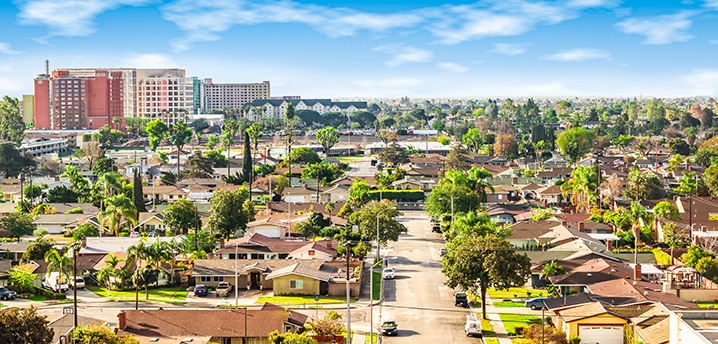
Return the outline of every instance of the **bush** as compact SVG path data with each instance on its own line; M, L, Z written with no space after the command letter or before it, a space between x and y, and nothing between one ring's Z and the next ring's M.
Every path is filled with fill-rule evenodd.
M568 344L565 333L558 329L548 325L543 328L544 333L543 337L546 344ZM531 343L539 344L542 343L542 329L541 325L535 324L531 324L524 332L523 338L530 340Z
M666 266L670 266L671 264L671 258L669 254L658 248L656 248L652 250L654 256L657 263Z
M368 196L368 200L379 200L380 194L383 199L388 199L393 201L402 202L413 202L422 201L426 198L425 194L423 190L370 190Z
M63 300L67 298L67 296L63 293L57 293L53 291L47 289L35 287L35 294L46 297L50 299L57 300Z

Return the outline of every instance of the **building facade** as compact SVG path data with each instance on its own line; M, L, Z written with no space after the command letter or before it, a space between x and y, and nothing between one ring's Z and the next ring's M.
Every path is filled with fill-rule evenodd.
M213 83L212 78L205 78L201 86L201 107L204 112L220 110L225 107L233 109L238 109L258 99L266 99L270 97L270 81L265 81L258 83Z
M284 114L287 105L291 103L296 110L312 110L322 114L330 112L339 112L349 114L359 111L368 111L367 102L363 101L347 102L336 102L329 99L299 99L293 98L291 99L261 99L255 100L250 103L251 107L265 110L260 114L264 117L269 117L282 118ZM253 111L248 114L249 121L257 121L261 119Z

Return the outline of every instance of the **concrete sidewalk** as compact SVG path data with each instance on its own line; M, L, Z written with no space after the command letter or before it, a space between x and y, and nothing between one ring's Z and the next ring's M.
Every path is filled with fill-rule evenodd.
M493 304L493 300L487 296L486 301L486 309L489 320L498 340L499 344L511 344L512 342L508 335L506 328L504 326L497 309Z

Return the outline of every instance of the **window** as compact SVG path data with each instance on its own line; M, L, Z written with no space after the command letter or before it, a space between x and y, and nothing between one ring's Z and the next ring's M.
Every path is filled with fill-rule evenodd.
M214 282L219 282L223 281L223 277L221 276L214 276L213 279Z
M303 289L303 281L301 280L290 280L290 289Z
M210 276L201 276L200 279L201 282L210 282L212 281L212 277Z

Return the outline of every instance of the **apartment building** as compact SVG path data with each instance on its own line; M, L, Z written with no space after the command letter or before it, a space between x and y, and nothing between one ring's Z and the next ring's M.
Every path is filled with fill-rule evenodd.
M265 81L258 83L214 83L211 78L205 78L201 86L201 109L205 112L220 110L224 107L234 109L238 109L247 104L259 99L266 99L270 97L270 81Z
M170 126L178 121L183 120L190 114L194 112L194 83L193 78L186 78L184 69L136 69L137 111L136 116L153 119L158 118L164 119Z
M321 114L329 112L339 112L349 114L358 111L368 111L367 102L363 101L345 102L336 102L329 99L299 99L293 98L291 99L258 99L250 103L251 108L264 109L262 113L262 117L271 117L282 118L284 114L287 105L290 103L294 106L295 110L312 110ZM248 114L248 118L252 121L260 120L253 111Z

